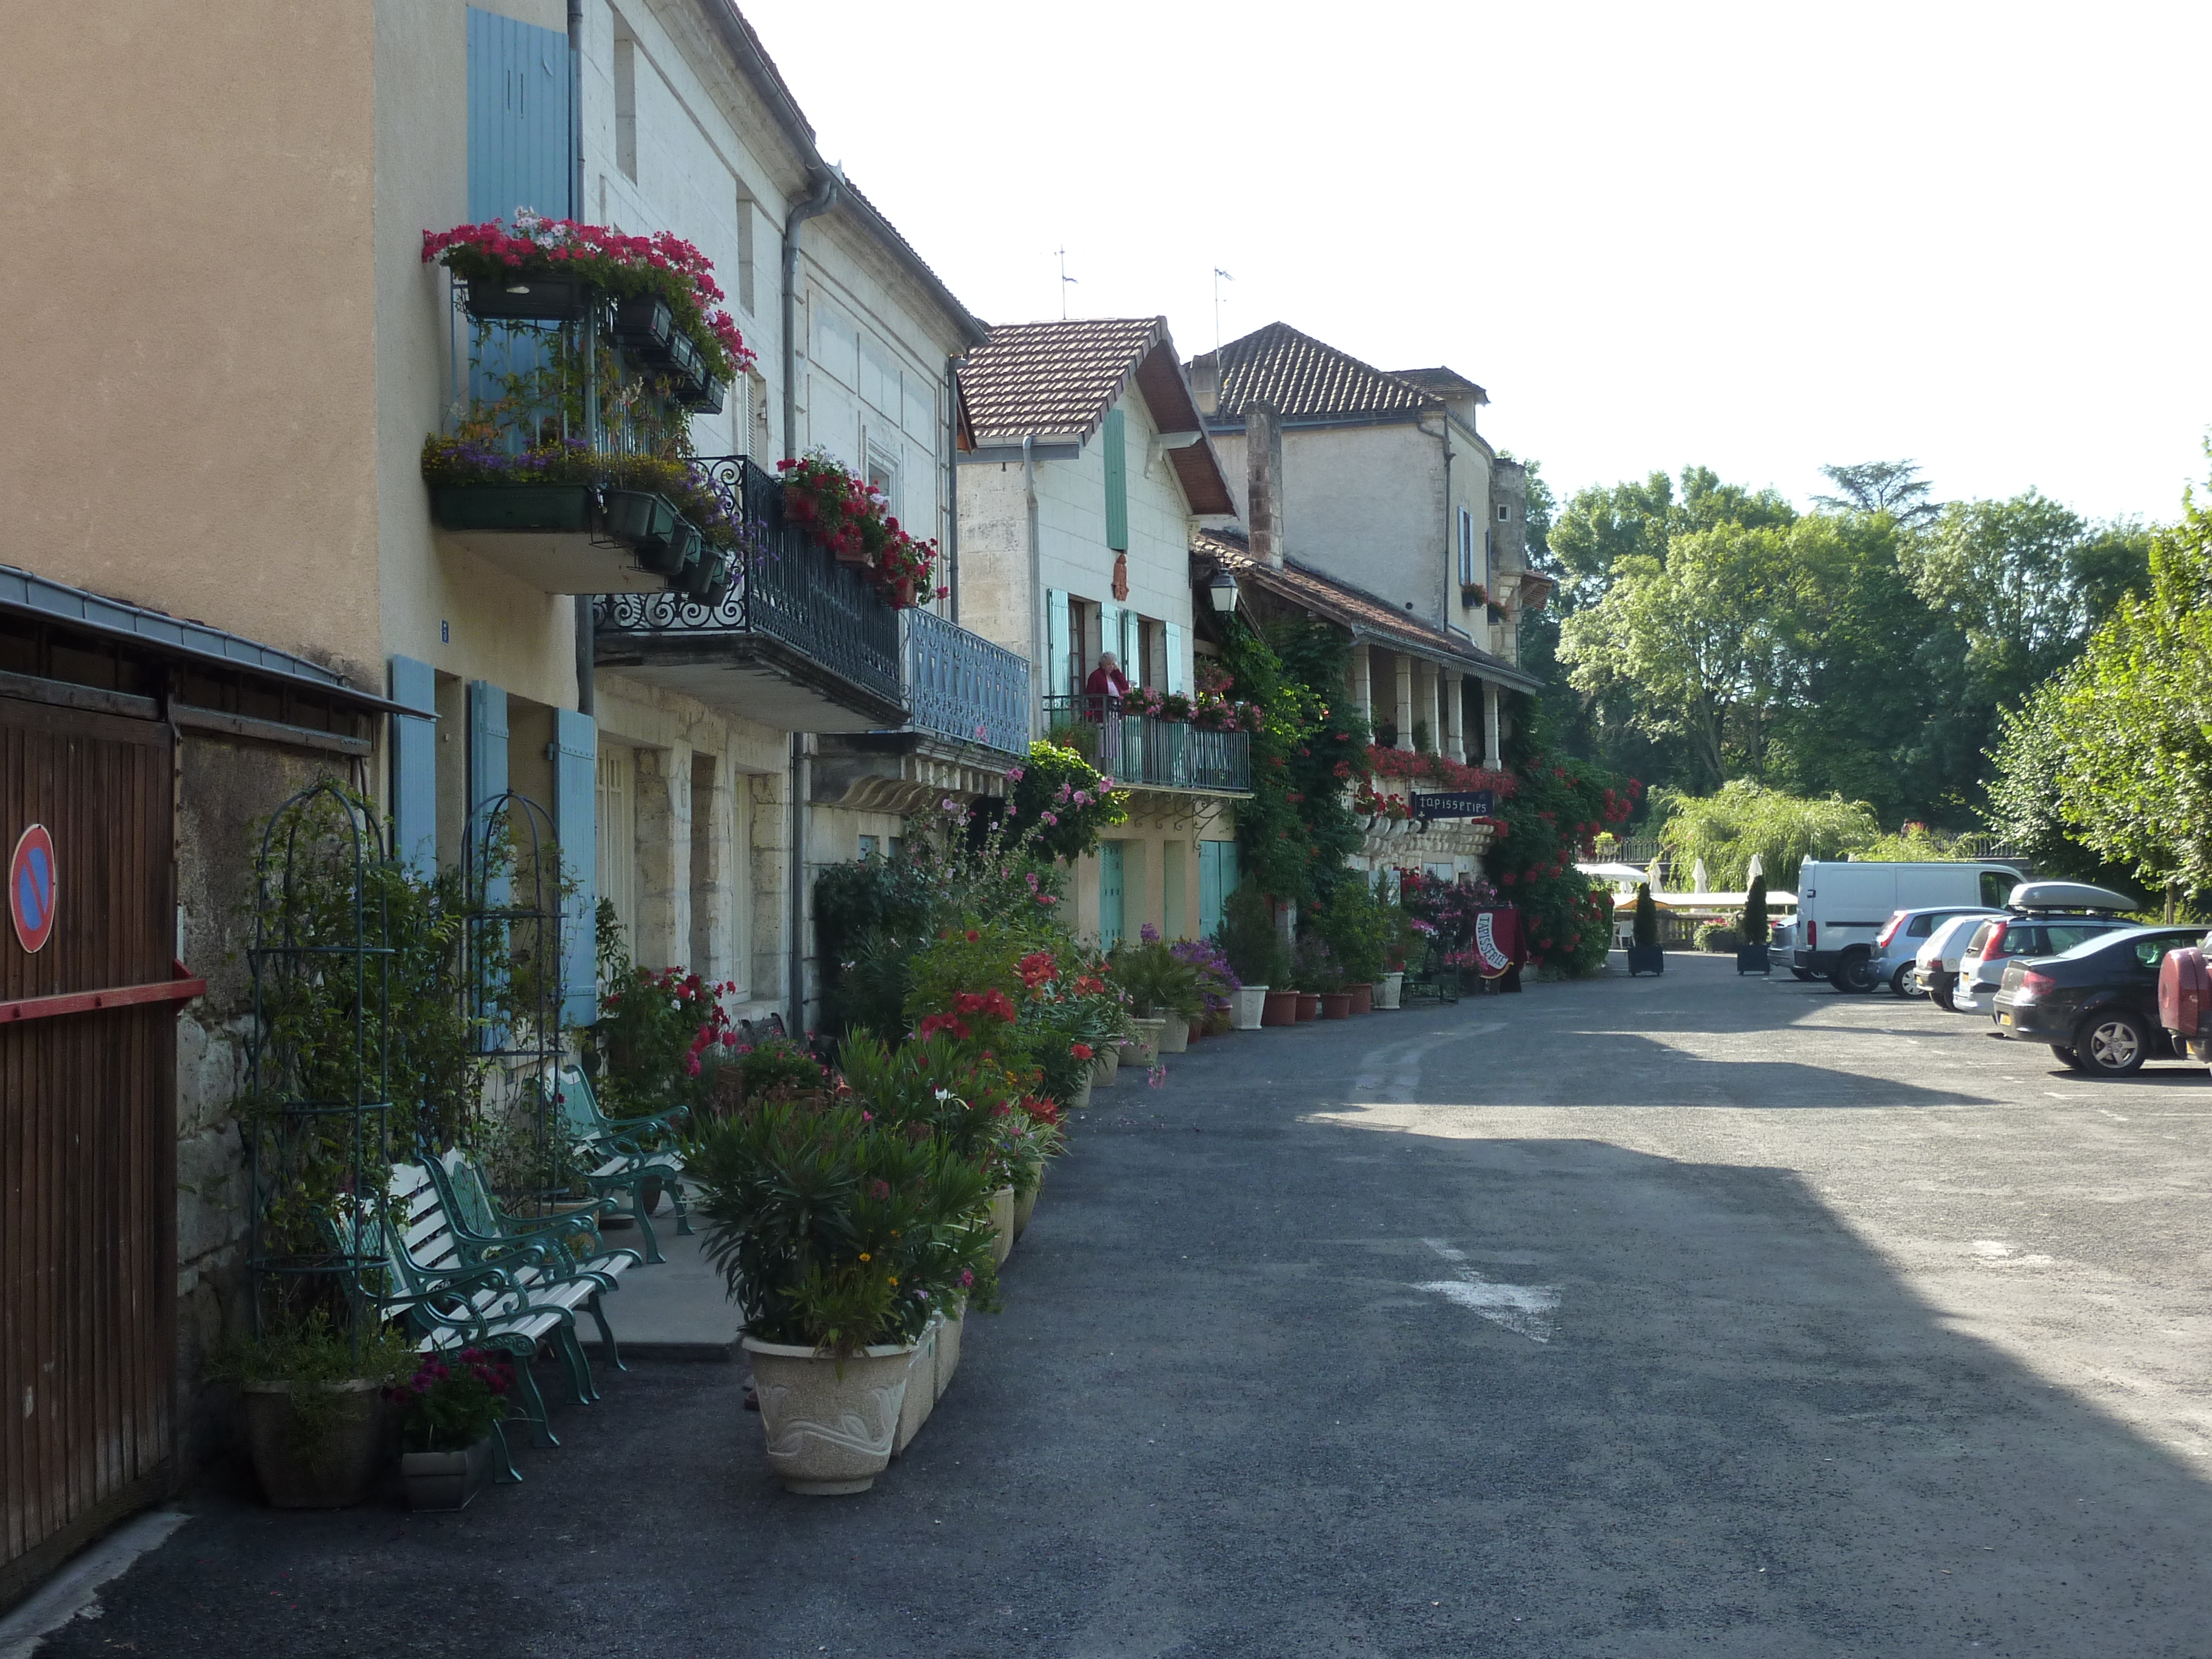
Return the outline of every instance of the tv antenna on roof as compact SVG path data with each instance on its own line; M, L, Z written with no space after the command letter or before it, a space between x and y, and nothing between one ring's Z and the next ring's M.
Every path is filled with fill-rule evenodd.
M1067 320L1067 288L1079 280L1068 276L1066 271L1066 251L1064 246L1056 252L1059 264L1060 288L1061 320Z
M1212 269L1214 320L1216 326L1216 352L1219 351L1222 343L1221 337L1220 311L1222 302L1220 292L1220 283L1224 280L1235 281L1233 276L1218 266Z

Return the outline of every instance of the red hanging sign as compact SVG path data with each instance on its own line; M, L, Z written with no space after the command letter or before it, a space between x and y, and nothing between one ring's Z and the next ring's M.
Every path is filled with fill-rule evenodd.
M35 953L42 949L52 936L58 900L58 866L52 838L44 825L33 823L24 830L13 851L9 872L9 905L16 937L25 951Z

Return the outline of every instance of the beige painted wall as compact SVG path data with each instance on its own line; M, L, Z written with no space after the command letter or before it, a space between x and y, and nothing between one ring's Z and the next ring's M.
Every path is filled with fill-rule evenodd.
M198 618L381 683L375 545L372 9L369 0L227 0L223 5L135 0L129 6L11 8L0 53L0 134L10 252L0 294L10 325L12 392L0 416L0 493L11 505L0 532L0 559L126 600Z

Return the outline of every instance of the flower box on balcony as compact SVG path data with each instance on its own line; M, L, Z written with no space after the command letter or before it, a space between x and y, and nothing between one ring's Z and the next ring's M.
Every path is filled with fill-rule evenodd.
M671 574L680 566L680 559L663 572L648 561L648 550L663 556L680 520L673 505L660 495L643 491L615 489L607 492L605 520L606 534L638 550L642 565L658 574Z
M579 279L517 274L504 281L483 277L467 281L465 305L469 314L480 320L567 322L584 317L590 304L591 289Z
M703 384L697 392L681 399L684 406L694 413L705 414L719 414L724 407L726 386L720 379L709 375L703 378Z
M440 526L461 532L484 530L559 532L583 532L592 528L595 491L585 484L475 484L438 488L433 491L433 511Z
M683 337L675 331L673 313L666 301L648 294L623 298L615 307L611 331L617 342L643 360L654 365L670 363L674 343Z

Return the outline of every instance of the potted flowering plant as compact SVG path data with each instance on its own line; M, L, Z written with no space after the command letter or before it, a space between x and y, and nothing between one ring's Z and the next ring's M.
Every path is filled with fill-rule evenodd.
M778 462L784 483L784 509L787 519L824 548L840 562L864 568L880 597L894 608L908 608L928 587L937 551L935 543L919 540L906 532L889 513L882 491L818 451L804 457Z
M1238 886L1223 902L1223 921L1216 934L1224 953L1241 983L1237 997L1236 1029L1251 1030L1296 1023L1296 993L1290 988L1290 956L1275 926L1273 906L1255 884L1248 884Z
M1204 1016L1205 1002L1199 969L1192 963L1174 955L1150 922L1141 925L1136 946L1122 945L1110 955L1115 981L1128 995L1138 1016L1139 1044L1146 1049L1144 1062L1147 1068L1158 1063L1158 1054L1185 1052L1189 1023Z
M621 306L641 300L649 318L655 302L666 307L666 323L653 331L664 343L682 337L694 354L700 374L726 384L755 362L733 320L720 303L726 297L714 278L712 264L695 246L666 232L630 237L607 227L550 219L519 208L509 222L498 219L423 235L422 260L442 265L467 284L466 303L472 315L484 320L568 320L586 314L590 294L604 295Z
M1201 1023L1191 1027L1190 1036L1211 1036L1233 1028L1233 1012L1242 991L1241 981L1222 946L1212 939L1180 940L1170 947L1172 954L1197 971L1204 1008Z
M344 1508L361 1501L374 1476L387 1421L380 1390L414 1363L414 1343L398 1329L380 1325L352 1333L332 1323L325 1311L317 1309L299 1318L272 1323L258 1336L234 1340L221 1349L211 1368L212 1379L238 1387L252 1463L266 1499L276 1508Z
M411 1510L458 1510L472 1500L489 1468L494 1438L504 1441L502 1425L515 1375L509 1358L470 1346L452 1356L437 1351L424 1355L411 1378L386 1390L386 1398L401 1407L402 1474Z

